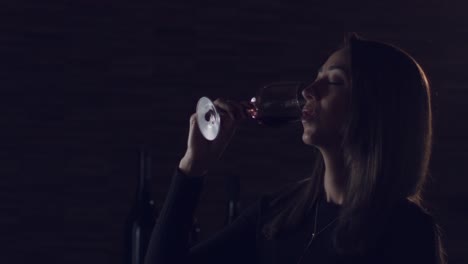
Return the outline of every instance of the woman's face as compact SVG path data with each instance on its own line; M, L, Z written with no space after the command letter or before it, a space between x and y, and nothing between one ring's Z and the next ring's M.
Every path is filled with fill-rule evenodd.
M348 115L348 107L351 89L350 66L350 58L348 49L340 49L331 55L319 70L316 80L305 88L302 93L303 96L306 100L306 104L303 109L302 122L304 130L302 139L304 143L310 145L314 145L318 147L335 147L341 144L341 133L344 122Z

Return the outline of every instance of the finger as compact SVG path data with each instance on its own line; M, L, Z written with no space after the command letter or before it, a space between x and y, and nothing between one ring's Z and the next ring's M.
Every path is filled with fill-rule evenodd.
M194 138L203 138L203 137L200 130L198 126L197 119L197 114L195 113L191 115L190 120L189 140L189 141L193 139Z
M192 142L193 132L197 132L195 131L194 130L195 127L195 130L197 125L196 120L196 113L195 113L193 114L192 114L189 120L189 125L190 123L189 130L188 141L190 144L191 140Z
M229 100L219 99L218 104L222 107L229 110L227 111L232 115L230 115L232 119L236 122L238 122L248 117L247 115L246 108L241 104L234 101Z
M194 113L190 116L190 125L191 127L195 125L196 123L196 119L197 115L198 114Z
M235 115L239 121L240 121L248 117L247 115L246 106L241 103L240 103L233 101L228 100L227 103L231 105L235 110Z
M224 99L218 98L213 102L214 104L217 108L217 110L219 110L220 115L224 115L226 114L231 118L229 119L235 120L236 118L234 112L234 107L227 103Z

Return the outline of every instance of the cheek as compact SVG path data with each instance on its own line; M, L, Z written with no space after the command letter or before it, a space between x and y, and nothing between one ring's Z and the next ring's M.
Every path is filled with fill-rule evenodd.
M340 97L330 98L330 100L326 100L321 103L323 103L321 120L324 127L324 129L328 130L329 132L333 131L340 130L348 115L347 98L342 96Z

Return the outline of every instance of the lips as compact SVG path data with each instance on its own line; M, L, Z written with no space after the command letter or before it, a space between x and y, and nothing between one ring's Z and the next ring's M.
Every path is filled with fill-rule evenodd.
M302 120L308 121L314 119L316 115L316 113L312 107L307 107L307 106L303 108L302 113Z

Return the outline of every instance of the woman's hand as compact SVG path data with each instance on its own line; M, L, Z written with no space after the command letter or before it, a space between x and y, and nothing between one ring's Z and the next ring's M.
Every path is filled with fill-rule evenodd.
M190 119L190 126L186 152L179 164L179 169L187 175L190 176L203 176L210 168L221 156L233 136L240 121L246 118L246 114L243 107L238 103L217 98L214 103L221 117L220 130L218 135L213 141L209 141L203 137L197 125L196 114L193 114Z

